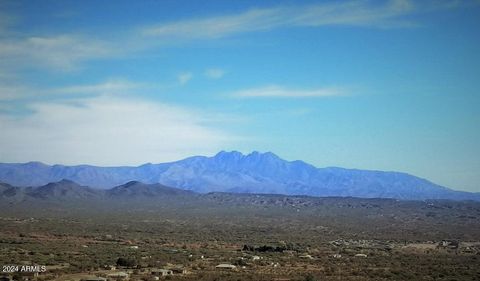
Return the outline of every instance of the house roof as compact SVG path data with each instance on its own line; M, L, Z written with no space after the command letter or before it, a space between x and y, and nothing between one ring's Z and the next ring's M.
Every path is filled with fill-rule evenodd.
M111 273L106 276L113 277L128 277L128 274L124 272L114 272L116 273Z
M217 268L225 268L232 269L236 268L236 266L231 264L220 264L215 267Z

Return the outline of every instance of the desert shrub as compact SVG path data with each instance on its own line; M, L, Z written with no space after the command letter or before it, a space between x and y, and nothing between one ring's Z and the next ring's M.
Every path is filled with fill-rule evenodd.
M116 263L118 266L129 267L133 267L137 265L137 261L136 260L132 258L127 258L121 257L119 258L118 258Z

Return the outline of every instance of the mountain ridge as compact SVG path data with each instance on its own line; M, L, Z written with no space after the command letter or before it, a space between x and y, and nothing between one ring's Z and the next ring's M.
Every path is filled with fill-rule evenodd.
M154 164L148 163L138 166L100 167L89 165L66 166L62 165L47 165L40 162L32 162L16 164L0 163L0 181L17 186L37 186L64 179L68 179L90 187L106 189L121 185L131 181L138 181L148 184L157 184L201 193L216 192L251 193L263 193L291 195L360 197L365 198L390 198L412 200L435 199L472 200L480 200L480 194L453 190L418 177L403 172L348 169L337 167L318 168L301 160L287 161L270 152L262 153L255 151L249 154L243 154L237 151L221 151L212 157L202 156L194 156L173 162Z
M29 204L36 203L87 203L128 202L139 200L147 202L154 202L160 199L165 199L174 198L178 199L187 198L195 198L195 193L158 184L147 184L136 181L132 181L106 190L96 189L86 186L81 185L70 180L63 179L57 182L52 182L45 185L34 187L20 187L14 186L0 182L0 201L12 203L25 203Z

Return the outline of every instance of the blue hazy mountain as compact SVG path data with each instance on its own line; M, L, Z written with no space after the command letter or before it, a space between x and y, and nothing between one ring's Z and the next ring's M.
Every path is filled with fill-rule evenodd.
M52 182L42 186L20 187L10 185L4 183L0 183L0 201L11 203L32 203L41 201L48 202L66 202L70 203L77 202L92 202L100 200L104 203L111 202L111 200L117 201L130 202L134 200L145 202L161 199L168 200L172 199L183 200L196 199L198 194L191 191L169 187L159 184L147 184L136 181L132 181L106 190L93 188L80 185L70 180L63 179L57 182Z
M182 196L187 197L192 196L195 194L191 191L169 187L159 184L146 184L141 182L135 181L131 181L127 183L119 186L117 186L112 188L106 191L105 195L109 198L122 199L128 200L135 199L153 198L156 199L163 197Z
M72 166L56 165L52 166L37 162L32 162L21 164L0 164L0 181L16 186L38 186L67 179L83 185L104 189L124 184L131 181L137 181L149 184L156 183L171 187L205 193L215 191L241 193L270 193L294 195L327 196L346 196L370 198L388 198L422 200L429 199L480 200L480 194L456 191L433 183L427 180L404 173L348 169L332 167L326 168L317 168L302 161L286 161L270 152L265 153L253 152L247 155L235 151L231 152L223 151L212 157L196 156L174 162L157 164L146 164L136 167L99 167L87 165Z

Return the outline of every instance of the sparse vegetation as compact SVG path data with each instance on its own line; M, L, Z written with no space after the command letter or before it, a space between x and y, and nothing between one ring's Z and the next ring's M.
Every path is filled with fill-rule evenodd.
M0 264L36 264L48 266L48 271L38 276L38 280L75 280L80 273L107 276L109 272L127 271L132 280L153 280L149 270L156 268L169 269L181 266L189 273L174 273L168 276L169 280L351 280L478 280L480 261L480 225L476 219L480 214L480 203L440 201L436 202L420 202L377 199L291 197L287 200L281 195L249 195L211 194L194 201L169 199L164 201L127 205L125 201L114 204L48 202L2 205L0 216ZM223 263L235 265L236 270L219 270L214 267ZM435 216L427 215L435 211Z

